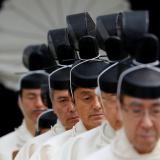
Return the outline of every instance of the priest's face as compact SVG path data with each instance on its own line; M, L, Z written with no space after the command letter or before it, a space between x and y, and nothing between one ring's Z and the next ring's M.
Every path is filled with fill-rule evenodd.
M152 152L152 151L155 147L159 139L160 135L160 99L140 99L132 97L127 96L123 96L121 104L122 110L122 114L123 122L127 137L131 143L138 152L142 154Z
M108 121L112 127L113 128L116 130L120 128L121 128L121 120L120 122L118 111L117 98L116 94L107 93L102 91L101 92L101 99L104 112L105 117Z
M80 117L84 125L88 130L96 127L100 125L104 119L104 114L102 108L102 107L98 98L96 94L96 93L95 89L85 88L76 88L74 92L74 100L75 106Z
M64 126L66 130L70 129L79 121L79 117L73 104L72 101L71 97L68 91L69 90L54 90L51 95L52 95L52 103L53 109L58 118L61 122L63 126Z
M47 109L47 106L44 105L41 98L41 89L22 89L22 91L19 97L19 105L27 122L29 122L33 124L35 124L38 116L44 111Z

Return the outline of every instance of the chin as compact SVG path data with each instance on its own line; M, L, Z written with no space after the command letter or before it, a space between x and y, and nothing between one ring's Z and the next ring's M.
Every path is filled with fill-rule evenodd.
M70 120L68 123L70 127L71 125L71 128L77 123L79 122L79 119L72 119L74 120Z
M105 120L105 119L104 115L94 115L96 116L91 116L90 120L95 122L96 124L96 122L99 123Z
M100 120L96 121L95 120L94 126L97 127L101 125L103 121L103 119Z
M139 150L138 149L138 153L143 154L147 154L152 152L154 150L152 149L145 149L147 148Z
M141 154L146 154L150 153L154 150L155 146L156 145L152 146L154 145L147 145L143 144L144 147L139 147L139 148L135 150L139 151L137 152ZM146 146L144 146L144 145L145 145Z
M122 128L122 122L121 121L117 121L116 126L115 130L116 129L117 130L121 128Z

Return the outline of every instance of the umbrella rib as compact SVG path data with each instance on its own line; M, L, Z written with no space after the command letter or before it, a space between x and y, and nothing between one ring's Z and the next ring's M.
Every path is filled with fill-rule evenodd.
M23 17L21 18L28 20L26 21L33 25L37 27L39 29L43 31L49 28L43 24L35 19L31 16L25 12L24 11L13 4L11 5L10 6L10 7L12 10L13 11L19 16Z
M16 37L19 36L20 37L33 39L33 38L37 39L42 38L42 35L39 34L26 32L18 31L12 29L8 29L1 26L0 29L0 33L3 34L1 33L11 35Z
M42 1L43 0L36 0L37 7L38 5L39 7L42 11L44 15L47 20L49 25L54 26L55 26L56 22L55 24L55 21L48 10L47 9Z
M17 53L22 50L22 47L20 47L12 48L14 47L10 48L4 47L3 49L1 46L0 51L2 53L13 53L11 54L16 53Z
M57 14L58 18L60 21L64 19L63 15L64 17L63 11L62 0L56 0L57 6ZM60 22L59 24L61 24Z
M74 12L76 9L76 7L78 0L71 0L71 3L69 11L72 13L74 13Z
M113 12L114 10L119 11L116 9L121 8L123 8L123 3L125 2L120 2L118 3L114 4L116 5L112 5L112 8L111 5L107 5L110 6L109 8L106 7L106 11L103 12L102 13L102 14L106 14L106 12L107 11L108 12Z
M86 10L90 10L94 5L95 7L96 2L98 2L97 0L89 0L86 6ZM99 2L99 3L100 3L101 2Z

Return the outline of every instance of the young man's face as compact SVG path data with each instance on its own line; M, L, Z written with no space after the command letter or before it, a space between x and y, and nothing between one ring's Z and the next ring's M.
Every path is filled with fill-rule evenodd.
M85 126L88 130L96 127L100 125L104 119L104 115L98 98L96 94L95 89L85 88L77 88L74 92L74 96L75 106L80 117L80 118Z
M19 95L19 104L24 116L27 119L25 120L33 121L31 122L36 123L37 117L44 111L48 108L48 107L43 104L41 97L41 89L23 89L21 95L20 97Z
M68 91L69 90L54 90L52 94L52 103L53 109L58 118L61 122L62 123L66 130L70 129L79 121L79 117L73 104L72 101L71 97Z
M123 123L127 136L129 140L136 150L140 153L148 153L152 151L156 145L157 141L159 140L160 134L160 99L140 99L132 97L127 96L123 96L121 107L122 107L122 111Z
M120 121L118 113L117 98L116 94L112 94L101 91L101 96L102 104L104 112L105 117L113 128L116 130L120 128L121 126L121 121Z

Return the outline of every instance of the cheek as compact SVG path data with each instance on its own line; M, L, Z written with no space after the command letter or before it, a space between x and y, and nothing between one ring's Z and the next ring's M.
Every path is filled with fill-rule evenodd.
M110 112L109 112L107 107L103 107L103 111L104 113L106 118L108 119L110 116Z
M66 125L67 121L66 123L67 119L67 115L65 111L61 108L56 107L55 110L56 111L54 111L58 118L65 127Z
M58 115L58 112L56 107L53 107L53 110L56 115Z
M113 127L118 127L116 126L117 124L118 117L115 110L110 109L110 112L107 113L108 116L106 118L108 121L112 126ZM106 115L106 114L105 113L105 115Z
M113 119L117 118L118 113L117 112L116 108L112 105L105 105L103 108L103 109L105 116L111 119Z
M136 136L136 134L138 130L137 131L137 126L138 124L132 119L131 119L127 116L123 116L123 125L126 132L127 136L129 139L130 140L132 141Z
M23 101L22 106L23 111L26 112L30 112L30 111L33 107L32 108L33 104L32 103L27 101Z
M160 139L160 123L156 124L158 125L155 125L156 131L157 129L158 136Z
M110 118L110 119L115 120L117 119L117 114L116 110L112 108L112 110L110 107L108 114Z
M88 117L89 109L87 108L89 108L88 105L84 105L83 103L77 102L79 103L75 103L75 106L79 116L81 117L79 118L88 119Z
M33 119L31 120L36 121L36 119L33 113L33 108L35 108L31 106L33 106L30 102L24 101L23 102L21 108L22 111L24 116L30 118L28 119Z
M57 102L53 101L52 103L54 112L58 115L62 112L62 109L61 105Z
M102 103L102 107L105 109L108 107L105 107L109 104L105 101L103 99L101 102Z
M63 112L64 108L62 106L58 105L56 105L55 110L54 108L55 113L59 115L63 114L64 110Z

